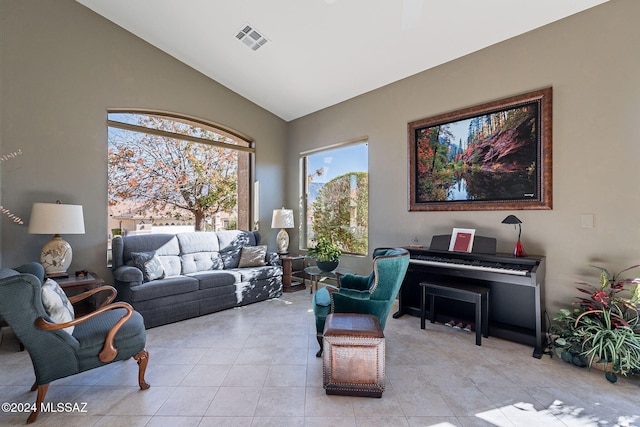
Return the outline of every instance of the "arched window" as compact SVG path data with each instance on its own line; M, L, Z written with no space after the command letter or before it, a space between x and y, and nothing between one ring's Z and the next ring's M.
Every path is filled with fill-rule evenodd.
M250 183L252 179L254 146L250 139L233 130L202 120L155 111L125 110L109 110L108 115L108 187L109 229L112 235L136 234L153 232L202 231L215 231L223 229L250 229ZM154 224L172 224L159 227Z

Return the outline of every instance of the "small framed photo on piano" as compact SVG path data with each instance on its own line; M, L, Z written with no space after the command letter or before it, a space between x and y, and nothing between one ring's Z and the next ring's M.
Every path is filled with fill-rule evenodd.
M454 228L452 233L450 242L449 251L464 252L470 253L472 251L474 238L476 229L472 229Z

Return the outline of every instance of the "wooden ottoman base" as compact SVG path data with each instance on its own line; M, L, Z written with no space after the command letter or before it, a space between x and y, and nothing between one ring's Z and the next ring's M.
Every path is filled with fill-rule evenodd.
M385 364L385 344L384 335L376 317L372 315L347 313L332 313L327 316L323 336L323 386L328 394L373 397L381 397L384 390Z

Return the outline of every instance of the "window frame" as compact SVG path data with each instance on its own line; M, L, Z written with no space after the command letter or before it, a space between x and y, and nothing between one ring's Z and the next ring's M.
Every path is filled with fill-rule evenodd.
M308 250L308 237L307 216L307 210L309 205L307 196L308 192L308 184L307 179L308 175L306 158L309 156L357 145L367 145L367 168L366 172L368 177L369 171L368 151L369 141L369 136L361 136L349 140L334 144L300 152L299 157L299 180L299 204L300 208L299 217L299 246L301 250ZM343 250L343 255L366 256L367 253L344 252ZM367 224L367 251L369 251L369 226ZM369 203L367 203L367 223L369 215ZM367 180L367 193L369 190L368 179Z
M157 136L198 143L247 153L246 177L241 178L246 181L246 187L243 191L238 184L238 205L240 205L240 191L246 192L246 202L247 228L252 230L256 228L258 218L254 218L254 188L253 184L255 175L255 141L247 135L228 127L212 121L187 115L160 110L133 108L108 108L107 113L107 130L112 127L123 130L144 133ZM110 114L121 114L148 115L183 123L187 122L193 125L211 129L214 132L247 145L233 144L182 134L174 133L152 128L131 124L109 119ZM238 166L239 182L241 168Z

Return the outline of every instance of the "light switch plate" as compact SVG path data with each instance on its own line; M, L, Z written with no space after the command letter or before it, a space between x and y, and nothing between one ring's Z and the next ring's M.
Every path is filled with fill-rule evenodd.
M594 215L589 213L585 213L587 214L581 214L581 227L584 228L594 228Z

